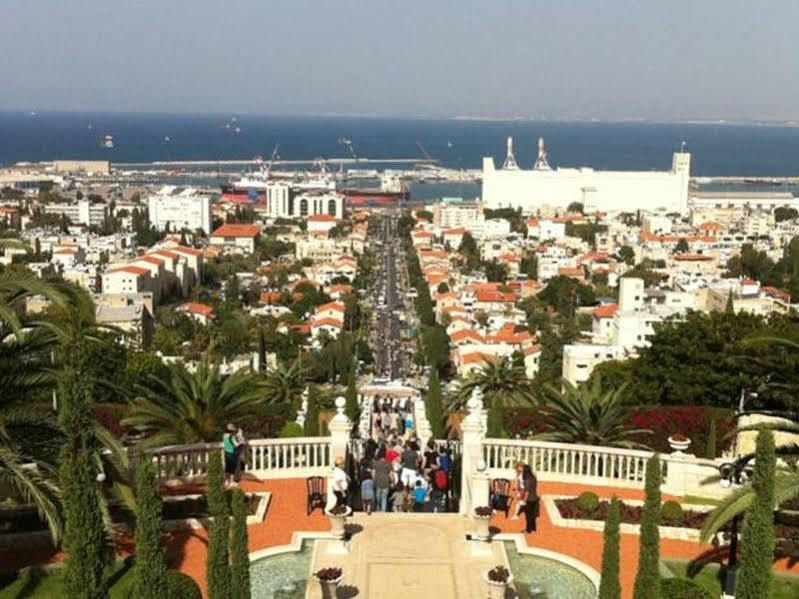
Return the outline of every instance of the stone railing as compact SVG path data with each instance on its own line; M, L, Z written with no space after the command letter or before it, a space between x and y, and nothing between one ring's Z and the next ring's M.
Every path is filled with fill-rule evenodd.
M330 437L304 437L281 439L261 439L249 441L244 457L247 472L261 478L287 478L329 474L332 464ZM159 448L151 452L152 458L157 467L158 476L162 479L188 479L204 476L207 470L208 456L214 451L222 451L221 443L206 443L202 444L168 446Z
M595 484L639 487L643 485L646 461L651 457L652 452L606 447L532 441L485 439L483 443L483 456L489 475L493 477L509 477L517 462L529 464L540 480L571 482L582 482L586 484Z

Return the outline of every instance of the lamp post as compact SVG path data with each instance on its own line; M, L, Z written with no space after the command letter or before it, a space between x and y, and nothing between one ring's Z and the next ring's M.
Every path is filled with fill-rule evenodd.
M723 588L725 597L734 597L735 593L736 571L737 567L738 535L738 531L741 515L737 513L733 518L731 523L728 566ZM722 486L728 487L732 485L741 485L751 478L752 472L752 467L748 460L723 463L718 468L721 479Z

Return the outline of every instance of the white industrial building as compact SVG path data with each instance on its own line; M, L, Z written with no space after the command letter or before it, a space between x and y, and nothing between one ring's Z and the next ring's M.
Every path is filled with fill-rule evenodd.
M690 153L674 152L671 171L598 171L591 168L552 168L548 165L543 139L539 139L539 158L532 169L519 169L513 154L512 140L508 137L508 155L502 168L496 169L492 156L483 159L482 186L482 197L485 208L493 209L506 207L519 208L528 213L534 212L544 207L565 208L574 201L583 204L586 211L627 211L664 209L671 212L687 213L690 175Z
M168 185L148 197L149 223L161 232L168 224L172 231L179 231L183 229L194 231L199 229L207 234L211 232L212 226L211 200L208 196L202 195L196 190L192 188L184 188Z

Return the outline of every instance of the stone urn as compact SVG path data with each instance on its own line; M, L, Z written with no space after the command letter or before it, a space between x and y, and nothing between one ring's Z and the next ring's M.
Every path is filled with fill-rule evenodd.
M473 536L474 539L480 541L488 541L490 537L490 524L493 512L491 508L487 506L473 508L473 517L475 525Z
M501 565L494 568L483 573L483 578L487 588L487 599L505 599L508 586L512 585L513 578L509 571Z
M330 567L328 568L324 568L314 573L314 576L320 585L322 597L324 599L335 599L337 595L337 588L341 581L342 577L342 572L341 568Z
M348 506L338 506L325 511L326 515L331 519L331 535L336 539L343 539L345 535L345 528L346 518L350 516L353 510Z
M675 434L668 437L668 442L670 447L672 451L680 453L685 452L689 448L691 444L691 440L684 435L680 434Z

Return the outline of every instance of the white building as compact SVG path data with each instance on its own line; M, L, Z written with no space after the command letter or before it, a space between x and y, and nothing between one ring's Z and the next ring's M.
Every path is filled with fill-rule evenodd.
M468 203L464 202L452 203L439 202L434 204L431 210L433 217L433 224L442 229L465 228L469 230L474 224L482 222L483 218L483 213L482 206L478 203Z
M688 193L690 173L690 153L678 152L673 154L672 168L667 171L597 171L591 168L552 168L548 165L543 145L543 140L539 140L539 158L534 168L527 170L516 167L515 161L497 170L492 157L485 157L483 161L482 196L485 208L520 207L526 212L533 212L545 206L564 208L574 202L582 203L587 211L618 211L655 210L661 208L683 214L688 211Z
M79 200L75 202L65 203L53 203L45 205L44 208L46 214L64 215L69 219L72 224L80 224L88 226L93 225L102 225L109 213L108 206L104 203L93 203L88 200Z
M165 229L168 223L172 231L179 231L183 229L195 230L200 229L206 234L211 231L212 225L211 201L208 196L199 194L195 189L172 186L167 185L161 188L156 194L149 196L148 200L149 220L150 224L160 231Z
M244 252L250 254L254 253L256 239L260 234L260 229L257 225L234 223L226 223L215 230L210 237L210 244L216 246L222 246L236 253Z

